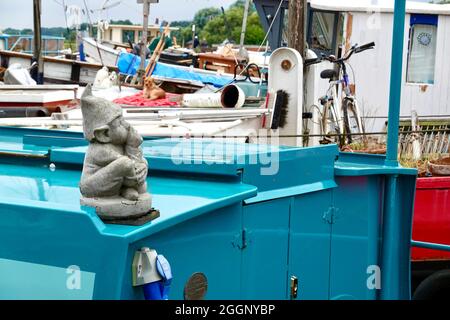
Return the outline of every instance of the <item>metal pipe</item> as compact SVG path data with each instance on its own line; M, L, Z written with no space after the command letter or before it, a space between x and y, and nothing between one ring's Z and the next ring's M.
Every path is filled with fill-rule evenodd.
M401 200L397 198L398 188L398 176L395 175L386 177L385 208L383 218L383 237L381 259L381 269L382 273L381 278L382 286L381 299L397 299L399 294L398 290L399 284L399 278L398 278L400 271L398 268L399 250L399 235L398 230L402 229L398 224L398 202Z
M401 93L403 65L404 34L405 28L406 0L395 0L394 20L392 46L390 85L389 107L388 124L388 135L387 144L386 165L397 166L398 164L398 142L399 120L401 97Z
M382 286L380 298L386 300L410 298L410 265L409 261L410 243L404 243L405 234L398 231L403 230L411 230L412 226L412 217L407 217L402 215L400 183L398 175L390 175L386 177L383 220L383 237L381 257L381 267L382 273L381 278ZM398 140L403 62L403 51L406 5L406 0L395 0L394 21L392 48L391 75L390 86L387 152L385 163L386 166L398 166ZM410 225L408 229L406 229L406 222ZM407 236L410 238L411 234Z
M399 175L388 175L386 178L383 219L382 247L381 252L381 286L380 299L387 300L410 299L411 290L410 285L410 252L411 244L409 239L411 239L412 219L412 209L406 209L403 204L404 199L400 197L405 191L402 187L402 183Z
M450 245L440 244L432 243L428 242L416 241L412 240L411 243L412 246L422 248L435 250L442 251L449 251L450 253Z

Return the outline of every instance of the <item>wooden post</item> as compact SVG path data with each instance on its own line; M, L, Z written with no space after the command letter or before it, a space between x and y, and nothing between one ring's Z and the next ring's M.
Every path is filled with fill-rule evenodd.
M292 48L297 50L302 56L305 60L306 53L307 21L307 0L289 0L289 18L289 27L288 29L292 32L289 32L288 41L288 46Z
M146 69L145 68L146 48L148 36L148 27L149 17L150 5L148 0L143 0L143 30L141 42L141 61L140 68L139 68L142 72Z
M43 84L44 72L44 61L42 53L42 49L41 26L41 0L33 0L33 6L34 28L34 52L33 59L37 64L37 73L35 77L37 84Z

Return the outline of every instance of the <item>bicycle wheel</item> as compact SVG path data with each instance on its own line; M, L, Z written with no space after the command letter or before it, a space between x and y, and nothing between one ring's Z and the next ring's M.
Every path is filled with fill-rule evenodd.
M357 108L353 99L344 99L343 104L344 127L345 131L346 143L349 144L362 140L364 140L364 136L365 130L360 116ZM356 135L361 132L361 136Z
M331 99L331 101L327 101L327 103L323 105L324 109L322 115L321 122L320 120L321 127L321 131L322 139L320 143L323 144L335 143L339 143L341 138L341 133L339 129L338 120L334 106Z

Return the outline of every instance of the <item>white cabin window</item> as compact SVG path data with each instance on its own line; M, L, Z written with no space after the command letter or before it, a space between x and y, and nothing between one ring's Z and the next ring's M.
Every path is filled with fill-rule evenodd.
M332 51L333 45L334 35L334 31L336 16L334 13L322 12L313 12L312 16L311 27L311 31L309 39L310 44L311 48L316 49L322 51Z
M418 14L416 15L411 15L411 19L410 36L408 57L407 78L407 83L434 84L437 36L437 27L438 17L434 15L426 15Z
M339 12L335 12L321 11L313 9L310 9L308 20L308 30L307 39L309 47L319 55L324 54L337 54L337 47L338 39L342 32L343 15Z

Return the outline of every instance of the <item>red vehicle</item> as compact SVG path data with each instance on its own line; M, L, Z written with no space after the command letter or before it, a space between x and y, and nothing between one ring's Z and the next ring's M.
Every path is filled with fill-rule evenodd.
M429 178L419 178L417 181L415 207L413 223L413 240L418 241L450 245L450 177L431 177ZM412 290L414 299L430 299L435 298L450 297L450 252L428 249L414 247L412 251Z

